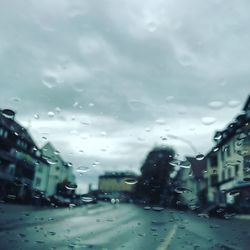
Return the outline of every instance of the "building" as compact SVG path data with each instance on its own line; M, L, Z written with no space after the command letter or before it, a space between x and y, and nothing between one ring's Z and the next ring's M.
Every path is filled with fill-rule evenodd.
M208 203L212 204L216 204L220 206L226 206L231 205L235 206L241 210L250 210L250 184L249 180L250 174L250 123L249 125L250 117L250 95L242 111L224 130L216 132L214 136L215 145L206 156L207 160L207 172L206 176L207 182L207 195Z
M130 172L105 172L105 174L100 176L99 177L98 189L101 191L106 192L133 192L137 181L137 177L134 173Z
M69 185L69 189L72 194L73 187L72 190L70 187L76 186L75 176L73 171L73 167L71 163L66 163L62 158L60 155L59 151L55 149L55 147L49 142L43 146L42 149L43 158L49 163L48 178L47 182L46 180L46 175L45 170L41 178L41 182L46 183L46 194L47 196L51 196L57 194L58 194L58 185L61 183L65 183L65 185Z
M19 200L23 201L30 200L33 187L33 182L35 174L35 168L36 164L40 164L43 168L47 163L41 156L41 152L38 148L26 129L20 125L15 121L15 112L6 108L5 110L0 110L0 196L3 198Z
M190 168L180 168L177 179L178 181L178 186L185 188L186 191L181 193L181 197L183 202L189 206L192 209L203 207L206 202L206 181L204 177L204 173L206 169L206 159L198 160L194 157L186 157L188 163L189 162L190 164Z

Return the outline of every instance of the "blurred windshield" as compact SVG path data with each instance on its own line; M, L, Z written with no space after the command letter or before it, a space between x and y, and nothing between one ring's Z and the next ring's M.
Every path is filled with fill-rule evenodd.
M250 242L249 228L250 224L250 94L249 81L250 31L248 27L250 20L250 2L230 0L189 1L179 0L148 0L144 1L86 0L22 1L2 1L0 11L0 84L1 88L0 109L0 239L5 249L157 249L247 249Z

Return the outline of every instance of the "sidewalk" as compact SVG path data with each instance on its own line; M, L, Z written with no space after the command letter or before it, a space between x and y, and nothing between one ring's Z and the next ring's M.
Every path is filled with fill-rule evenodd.
M250 220L250 214L238 214L240 215L235 215L234 217L235 219L246 220Z

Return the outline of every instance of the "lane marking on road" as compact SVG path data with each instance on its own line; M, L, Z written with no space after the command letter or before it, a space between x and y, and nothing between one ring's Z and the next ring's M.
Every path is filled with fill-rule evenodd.
M168 235L166 237L163 242L157 249L158 250L167 250L170 245L171 242L173 238L176 233L177 229L177 225L175 223L172 229Z

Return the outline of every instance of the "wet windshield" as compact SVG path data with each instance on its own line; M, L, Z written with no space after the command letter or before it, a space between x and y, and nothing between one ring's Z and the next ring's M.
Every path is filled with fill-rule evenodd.
M250 108L249 67L250 45L249 15L250 5L249 1L221 0L198 1L172 0L121 1L109 0L60 0L26 1L2 1L0 11L0 84L1 88L0 109L0 240L2 249L143 249L149 250L180 249L248 249L250 242Z

